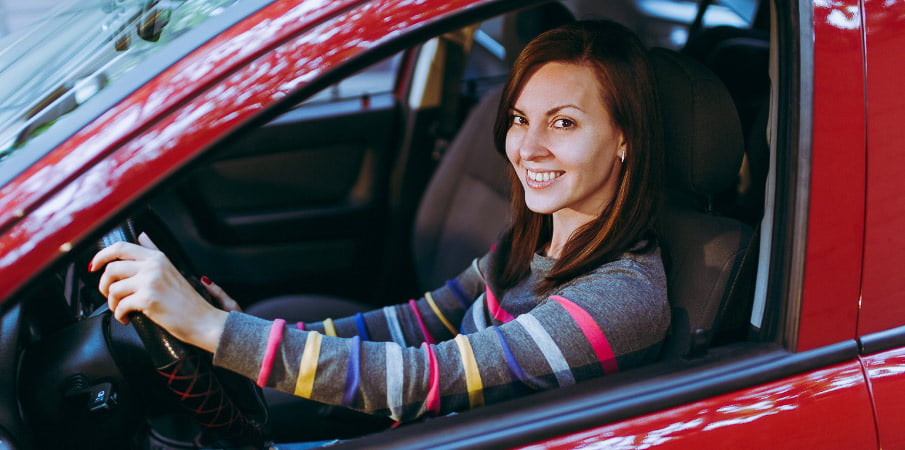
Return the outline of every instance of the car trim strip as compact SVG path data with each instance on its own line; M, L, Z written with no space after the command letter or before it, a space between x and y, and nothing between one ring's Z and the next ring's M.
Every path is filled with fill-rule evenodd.
M868 355L877 353L899 347L905 347L905 325L875 333L864 335L859 338L859 347L861 355Z

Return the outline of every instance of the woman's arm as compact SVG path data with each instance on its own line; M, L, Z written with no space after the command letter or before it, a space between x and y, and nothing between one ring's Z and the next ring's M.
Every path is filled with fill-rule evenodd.
M661 266L650 270L630 264L592 275L593 279L573 284L510 322L492 325L480 331L438 343L407 348L394 342L370 342L359 337L339 338L301 330L235 313L231 314L214 359L214 363L258 380L259 384L266 385L314 400L389 416L396 420L409 420L424 415L437 415L511 398L532 391L552 388L626 369L653 360L670 320ZM267 359L256 355L273 355Z

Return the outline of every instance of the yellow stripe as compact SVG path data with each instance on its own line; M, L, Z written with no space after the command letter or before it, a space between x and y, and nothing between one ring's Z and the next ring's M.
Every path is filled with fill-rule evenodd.
M455 339L461 355L466 378L466 387L468 392L470 407L484 406L483 387L482 380L474 354L470 342L464 335L460 334Z
M455 328L442 313L441 311L434 301L430 292L425 292L424 295L429 305L435 314L442 323L450 332L454 336L459 334Z
M337 335L334 323L332 319L328 318L327 319L323 321L324 331L325 329L325 334L328 336L337 337Z
M312 330L308 335L299 368L299 372L294 393L298 397L311 398L315 380L322 338L322 334Z

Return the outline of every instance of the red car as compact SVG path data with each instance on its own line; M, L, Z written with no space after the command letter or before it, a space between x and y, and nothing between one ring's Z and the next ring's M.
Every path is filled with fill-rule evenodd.
M905 37L905 4L879 1L788 2L651 0L573 1L512 13L539 3L520 0L267 0L71 3L37 26L0 42L0 448L195 448L167 433L205 421L181 412L189 393L169 394L154 369L162 341L140 344L132 330L112 322L84 266L101 241L155 225L188 266L218 282L247 307L272 297L309 293L309 301L339 296L377 307L418 296L484 252L502 226L496 154L473 159L490 127L485 115L519 45L541 30L575 17L603 16L625 23L655 49L654 60L667 135L669 183L662 222L674 326L661 362L592 381L401 427L335 430L341 448L905 448L905 250L905 199L894 193L905 164L905 86L897 79ZM306 421L284 417L272 402L273 436L262 431L254 413L232 443L256 445ZM241 383L226 395L243 410L245 393Z

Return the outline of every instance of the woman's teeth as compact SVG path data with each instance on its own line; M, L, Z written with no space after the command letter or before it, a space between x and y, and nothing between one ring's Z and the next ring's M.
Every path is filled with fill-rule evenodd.
M529 170L527 173L528 178L533 181L542 182L549 181L554 179L560 176L564 172L534 172Z

